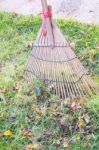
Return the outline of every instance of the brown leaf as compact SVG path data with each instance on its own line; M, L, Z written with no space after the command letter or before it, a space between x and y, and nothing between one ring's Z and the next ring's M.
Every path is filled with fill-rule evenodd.
M63 146L64 148L68 148L70 145L70 139L67 137L66 136L63 140Z
M94 136L91 134L87 135L85 137L86 140L89 140Z
M88 103L88 99L81 99L80 102L81 105L87 105Z
M4 134L0 134L0 138L3 138L4 136Z
M57 140L53 142L53 145L58 146L60 146L61 143L60 140Z
M61 127L64 128L66 127L66 118L64 117L62 117L60 121Z
M53 133L48 131L48 132L45 133L45 135L47 135L49 137L53 135Z
M81 108L80 104L76 102L71 102L73 103L69 104L69 108L73 110L81 109Z

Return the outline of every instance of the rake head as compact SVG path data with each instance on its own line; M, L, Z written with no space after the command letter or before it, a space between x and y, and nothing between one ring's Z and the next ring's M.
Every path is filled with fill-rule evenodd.
M29 57L28 63L25 72L25 79L29 81L34 80L32 79L36 78L40 80L43 80L48 89L54 93L52 94L55 94L64 99L68 98L72 99L77 98L88 97L96 93L96 87L93 81L89 75L87 70L84 68L79 59L78 59L68 41L66 41L63 35L59 29L56 25L52 20L51 16L47 16L43 21L42 25L37 38L34 44L34 46L32 51ZM49 11L49 8L45 2L43 5L43 11ZM44 32L43 29L44 25L46 25L46 29ZM44 2L44 0L41 1Z

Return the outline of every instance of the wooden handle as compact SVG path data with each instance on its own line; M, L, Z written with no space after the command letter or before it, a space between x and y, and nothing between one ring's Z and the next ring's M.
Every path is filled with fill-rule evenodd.
M47 2L46 0L41 0L42 4L43 12L47 12L48 11L48 7Z
M50 17L46 18L46 24L48 37L50 41L50 43L53 47L54 45L54 38L53 31L52 22ZM43 9L43 13L44 13L48 12L50 7L48 7L47 2L46 0L41 0Z

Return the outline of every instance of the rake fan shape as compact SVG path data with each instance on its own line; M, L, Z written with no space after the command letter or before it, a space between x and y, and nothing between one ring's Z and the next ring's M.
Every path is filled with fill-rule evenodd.
M63 35L59 29L56 25L52 18L52 13L51 6L47 6L47 4L46 0L42 0L43 12L43 20L42 25L38 34L38 36L34 44L34 46L29 58L27 66L25 72L25 79L30 81L36 78L40 80L43 80L48 89L54 93L55 94L64 99L68 98L72 99L77 98L88 97L96 93L96 87L93 81L89 75L86 69L85 69L80 61L75 54L68 41L66 41Z

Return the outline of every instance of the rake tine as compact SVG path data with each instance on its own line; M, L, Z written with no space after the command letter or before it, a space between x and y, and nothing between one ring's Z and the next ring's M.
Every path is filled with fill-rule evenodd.
M53 93L57 95L61 98L64 99L73 99L77 98L88 97L96 93L96 86L91 78L87 73L87 71L82 64L75 54L73 50L74 50L71 46L70 42L64 38L63 34L61 32L52 19L51 12L51 10L49 6L47 6L46 0L42 0L43 10L44 15L45 17L44 19L41 27L36 40L34 44L34 47L29 57L29 59L28 63L26 67L25 76L26 79L30 80L36 78L37 78L44 81L46 85ZM46 30L45 35L43 32L42 27L45 22Z

